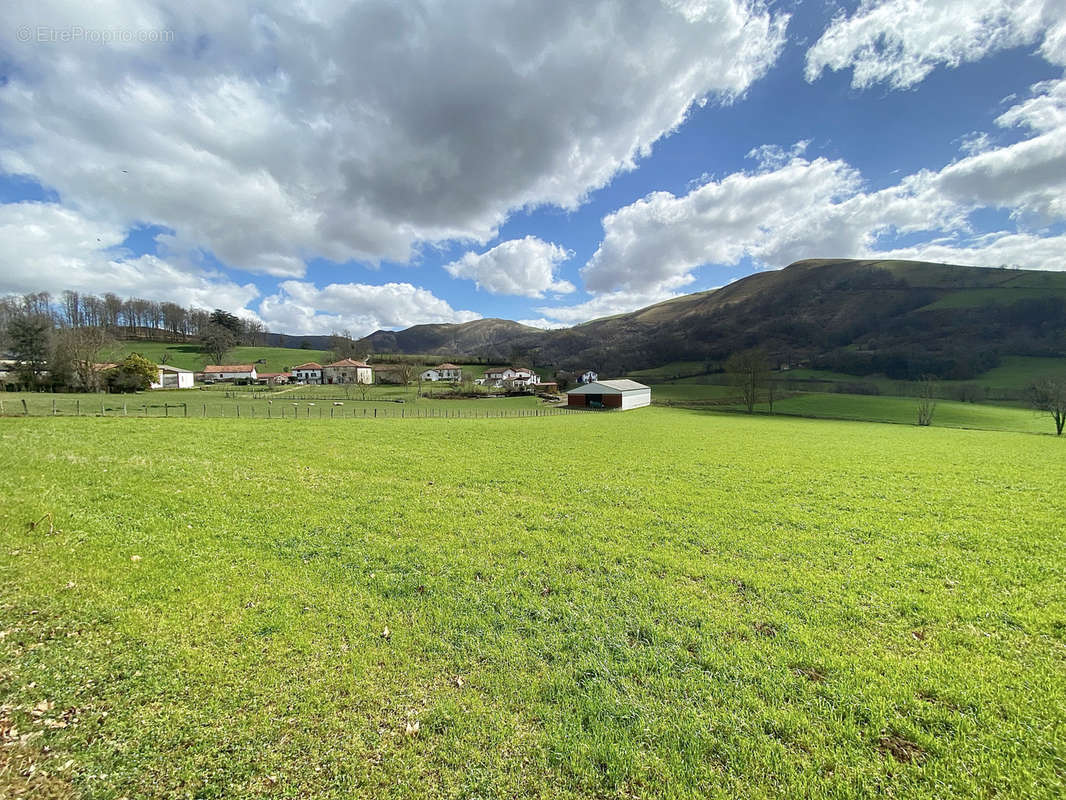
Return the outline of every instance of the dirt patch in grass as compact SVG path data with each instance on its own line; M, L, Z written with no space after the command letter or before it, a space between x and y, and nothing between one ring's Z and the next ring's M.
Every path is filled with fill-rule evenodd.
M902 763L920 763L924 761L927 755L926 751L920 745L913 741L897 734L888 734L880 737L877 748L882 754L887 755Z

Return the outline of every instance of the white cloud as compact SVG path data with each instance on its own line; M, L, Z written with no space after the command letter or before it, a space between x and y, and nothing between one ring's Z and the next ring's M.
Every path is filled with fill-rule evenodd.
M978 237L970 243L935 242L877 252L878 258L909 259L987 267L1011 267L1057 271L1066 271L1066 235L1047 236L1043 237L1031 234L997 232Z
M118 225L94 221L56 203L0 203L0 294L45 291L56 293L66 289L99 294L107 292L210 309L217 307L240 309L259 295L253 284L239 285L219 273L149 255L134 256L120 250L126 235Z
M258 308L259 315L270 329L298 334L348 330L355 336L363 336L379 329L405 328L417 324L466 322L481 318L480 314L471 311L455 310L446 302L425 289L406 283L392 282L380 285L349 283L336 283L320 288L308 282L290 280L281 283L278 292L263 299Z
M872 257L884 252L893 235L926 232L933 241L949 236L969 244L914 245L907 253L952 254L962 262L983 265L1022 264L1031 268L1057 269L1061 259L1047 242L1059 241L1024 231L1000 231L982 239L973 239L968 215L980 208L1007 208L1019 226L1032 222L1039 226L1066 221L1066 83L1065 79L1033 85L1030 96L1007 109L997 120L998 126L1027 128L1032 137L997 148L986 134L970 134L962 148L972 153L936 171L925 170L903 178L898 184L878 191L865 191L860 173L844 161L802 158L806 141L791 148L763 145L748 153L761 164L758 173L738 172L695 188L681 196L659 191L605 216L603 242L581 272L588 290L598 294L618 292L662 293L694 281L694 270L705 264L734 265L747 258L762 266L778 267L809 257Z
M962 206L975 207L985 206L1007 208L1018 218L1033 218L1040 224L1066 219L1066 79L1037 84L1033 87L1031 96L1008 109L995 122L1002 127L1026 127L1037 135L1004 147L984 150L945 167L936 175L936 189L946 197Z
M688 281L675 279L671 287L670 283L662 284L645 291L618 291L601 293L582 303L568 306L540 306L535 310L549 319L556 320L565 325L573 325L595 319L633 311L673 297L678 296L682 293L674 290Z
M667 192L656 192L605 217L603 241L581 273L589 291L663 293L694 281L693 270L704 264L736 265L746 258L776 268L802 258L858 253L871 248L879 236L889 231L910 232L957 224L952 207L933 190L929 174L912 175L894 187L871 193L862 192L860 174L843 160L794 158L776 169L754 173L738 172L699 187L680 197ZM759 158L765 151L759 147L753 153Z
M569 326L565 323L556 321L540 317L542 318L517 320L518 323L526 326L544 329L547 330L564 328Z
M1039 42L1041 55L1054 64L1066 64L1066 15L1060 0L864 0L852 16L840 13L806 54L806 79L816 81L826 68L836 71L852 68L852 87L866 88L885 82L894 88L906 88L918 84L937 66L955 67L963 63L976 61L996 51Z
M418 3L255 0L161 4L148 0L113 0L88 12L73 0L16 0L5 5L0 52L10 67L0 91L0 170L32 176L60 193L63 203L124 228L138 222L164 225L176 231L168 243L174 253L208 249L229 266L277 276L301 277L306 257L407 261L421 243L448 240L489 241L512 210L546 203L568 208L649 153L653 143L680 125L692 104L737 98L775 62L783 46L788 15L770 13L761 1L733 0L554 3L500 3L489 0L427 0ZM22 26L171 30L171 43L19 42L15 37Z
M444 269L453 277L474 280L479 287L493 294L519 295L538 298L549 292L564 294L575 291L573 284L557 277L556 272L559 265L572 256L572 252L531 235L520 239L506 241L484 253L467 252L460 259L445 265Z

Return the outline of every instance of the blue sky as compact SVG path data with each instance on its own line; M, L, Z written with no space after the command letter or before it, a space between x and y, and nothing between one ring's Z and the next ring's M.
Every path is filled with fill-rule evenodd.
M117 0L87 19L77 3L17 3L0 34L0 293L72 289L226 307L287 333L369 332L377 328L498 316L543 325L565 325L637 307L810 257L904 257L992 266L1066 269L1066 24L1056 2L1009 3L992 0L765 5L722 0L648 0L530 5L454 0L405 4L311 2L299 11L267 2L209 5Z

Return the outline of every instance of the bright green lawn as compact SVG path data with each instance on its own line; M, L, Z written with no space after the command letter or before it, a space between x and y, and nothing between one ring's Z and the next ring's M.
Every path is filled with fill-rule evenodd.
M780 413L825 418L915 424L917 416L917 400L913 398L835 394L806 393L787 398L775 403L775 412ZM1050 415L1030 409L982 404L975 404L938 400L933 415L933 426L970 428L1054 434L1054 424ZM765 404L760 404L759 409L765 409Z
M1063 442L1055 437L652 409L629 413L507 420L310 420L299 431L266 420L0 419L0 730L38 733L23 746L0 747L0 797L25 787L31 765L37 790L105 798L390 797L1062 797L1066 791L1066 558ZM26 526L50 511L56 528Z

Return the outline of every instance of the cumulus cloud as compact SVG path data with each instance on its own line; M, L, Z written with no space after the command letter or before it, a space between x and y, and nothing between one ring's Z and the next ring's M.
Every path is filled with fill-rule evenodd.
M926 170L907 176L895 185L876 191L867 190L858 171L844 161L803 157L807 142L790 147L766 145L752 149L748 156L758 161L758 171L737 173L698 186L682 196L657 191L604 217L604 236L596 252L580 272L593 299L579 305L537 309L549 318L572 322L633 309L668 297L696 280L696 270L705 265L735 265L746 259L771 269L809 257L877 257L914 258L989 266L1009 265L1040 269L1062 269L1064 236L1040 234L1041 226L1066 221L1066 79L1035 84L1028 98L1018 101L997 119L998 126L1027 128L1031 137L997 148L987 135L972 134L962 148L970 153L937 171ZM1038 230L998 231L975 237L969 215L981 208L1007 208L1019 226L1034 222ZM900 235L926 233L929 243L893 249L892 243Z
M989 206L1009 209L1019 219L1031 218L1041 224L1066 219L1066 79L1039 83L1033 87L1031 96L1013 106L997 118L997 124L1003 127L1023 127L1036 135L1005 147L987 149L945 167L936 177L937 187L944 196L961 205L973 207Z
M936 242L878 252L878 258L910 259L988 267L1038 268L1055 271L1066 271L1066 235L1040 236L1024 233L993 232L966 243Z
M226 264L269 275L301 277L306 257L406 261L422 243L453 239L488 242L512 209L550 204L569 209L648 153L655 142L678 126L694 103L732 101L772 66L782 49L788 17L746 0L506 3L483 0L425 0L421 3L239 0L224 3L190 0L177 6L146 0L114 0L87 12L73 0L17 0L6 5L0 36L0 56L10 67L0 88L0 170L31 176L58 191L64 202L122 227L141 221L172 228L172 251L208 249ZM21 42L15 36L26 27L172 31L168 42Z
M379 329L398 329L426 323L457 323L480 319L481 315L472 311L456 310L428 290L405 283L392 282L379 285L352 283L333 283L320 288L309 282L290 280L281 283L278 292L263 299L259 306L259 315L270 329L295 333L318 333L347 330L355 336L363 336Z
M564 325L573 325L600 318L633 311L683 294L678 289L688 283L688 279L673 279L644 291L632 291L624 290L600 293L582 303L566 306L544 306L536 308L537 312Z
M861 175L843 160L793 158L786 164L770 171L733 173L720 181L711 181L680 197L667 192L656 192L605 217L603 241L581 273L588 289L595 292L647 292L660 293L692 282L694 269L705 264L734 265L746 258L776 268L801 258L865 251L883 233L921 231L952 222L952 206L934 192L927 174L912 175L893 188L871 193L861 192Z
M240 309L260 294L253 284L239 285L216 271L201 269L192 264L179 264L151 255L133 256L120 248L126 236L119 225L95 221L56 203L0 203L0 294L45 291L57 293L65 289L101 294L107 292L204 308L222 307Z
M962 63L977 61L993 52L1019 46L1039 43L1040 52L1051 63L1066 64L1066 21L1061 0L865 0L852 15L839 14L807 53L805 74L808 81L817 80L826 68L836 71L852 68L852 87L867 88L882 82L898 89L917 85L937 66L956 67Z
M448 264L444 268L452 277L473 280L479 287L493 294L517 295L538 298L549 292L561 294L573 292L576 288L569 281L561 280L556 276L557 266L572 256L572 252L531 235L520 239L506 241L482 254L467 252L459 259Z

